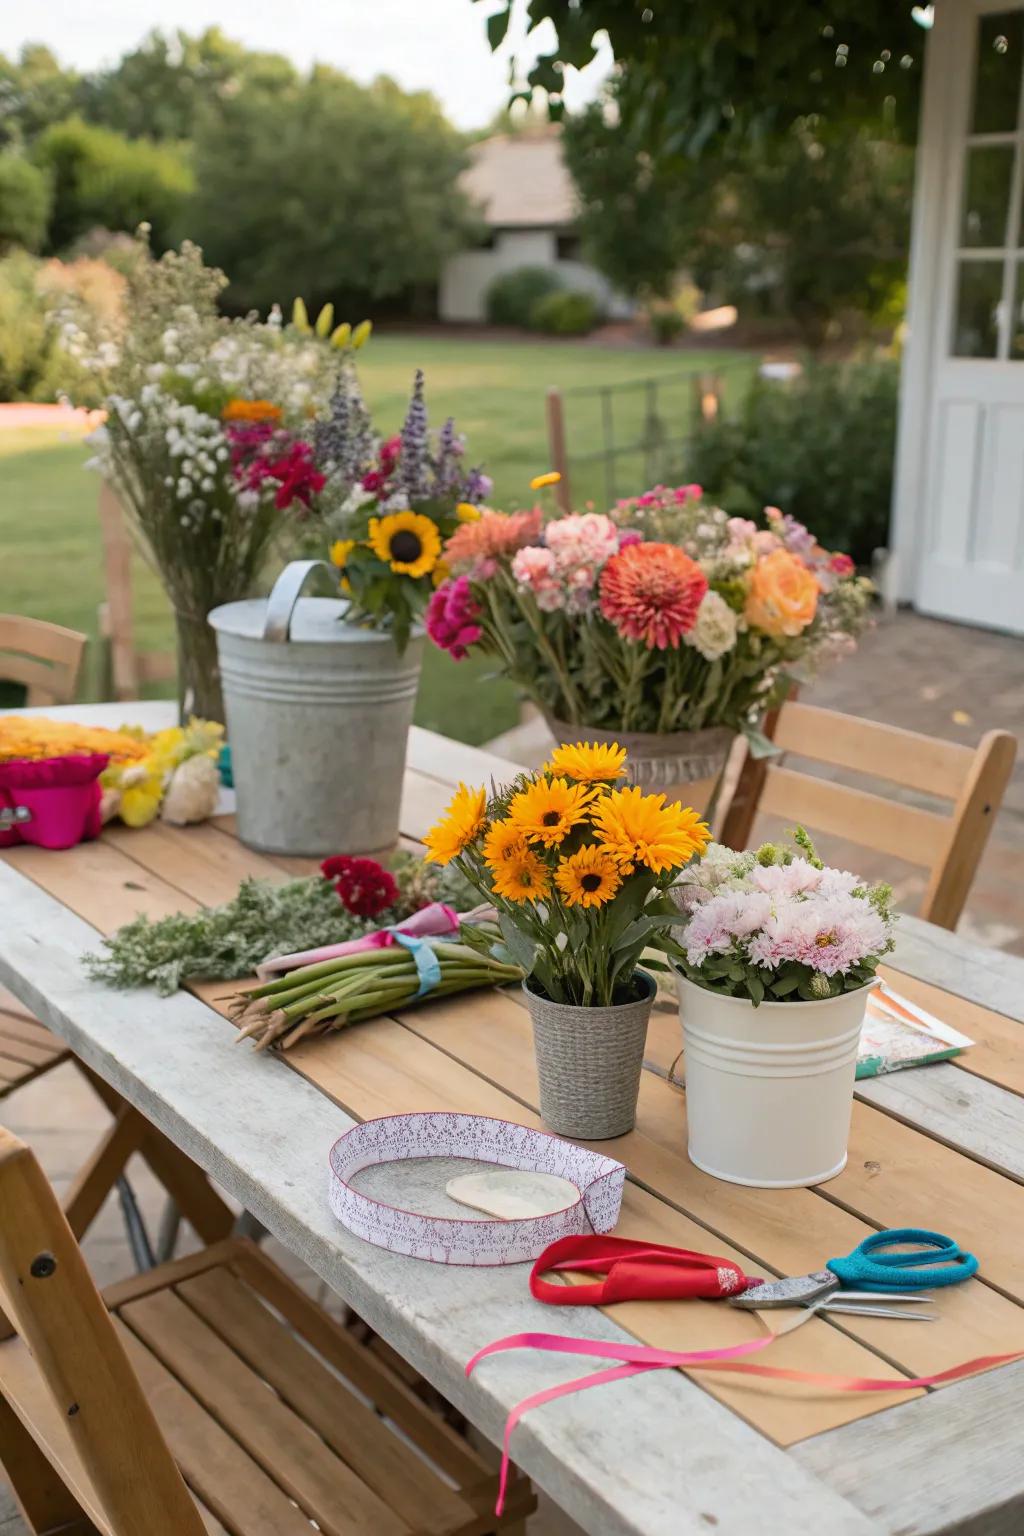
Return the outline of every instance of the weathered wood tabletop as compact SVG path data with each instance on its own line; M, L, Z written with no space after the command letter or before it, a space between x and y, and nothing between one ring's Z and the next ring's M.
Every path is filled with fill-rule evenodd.
M554 1313L529 1299L524 1267L478 1270L439 1267L375 1249L338 1227L325 1200L329 1145L358 1118L419 1109L469 1110L540 1125L528 1014L514 995L490 991L437 1002L300 1045L285 1059L253 1054L216 1007L225 983L203 984L170 998L107 990L84 977L81 955L139 911L156 917L230 899L246 874L277 879L316 868L312 861L265 857L243 847L229 814L194 829L109 827L100 840L60 854L24 847L0 855L0 980L324 1279L496 1442L509 1408L527 1393L590 1370L587 1361L515 1352L487 1361L467 1383L463 1365L479 1346L508 1333L539 1329L621 1341L625 1336L677 1350L735 1343L762 1331L758 1318L707 1302L632 1303ZM915 1225L948 1232L981 1257L980 1277L938 1295L935 1326L847 1317L817 1318L770 1349L772 1364L863 1377L928 1375L972 1357L1024 1348L1024 961L976 947L917 920L904 918L890 976L899 989L978 1041L958 1061L857 1084L848 1168L817 1190L750 1190L714 1181L686 1159L685 1095L670 1071L681 1041L673 1012L654 1012L635 1132L599 1147L625 1162L629 1173L618 1234L724 1253L765 1274L804 1274L882 1226ZM600 1533L800 1533L1007 1536L1024 1528L1024 1361L931 1391L860 1394L664 1370L564 1399L530 1414L514 1433L513 1456L587 1530ZM416 842L448 801L454 782L509 778L515 766L421 730L412 733L401 825L404 838ZM168 723L166 704L48 710L95 723Z

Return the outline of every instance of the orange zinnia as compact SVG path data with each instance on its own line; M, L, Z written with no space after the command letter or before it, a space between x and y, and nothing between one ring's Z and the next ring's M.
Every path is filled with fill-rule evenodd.
M222 419L226 421L237 421L254 423L267 422L275 423L281 420L281 409L272 402L264 399L251 400L233 399L222 410Z
M600 608L602 614L624 638L642 643L649 649L678 648L681 639L694 625L700 604L709 586L701 567L681 549L670 544L641 542L626 546L608 560L602 571L600 582Z

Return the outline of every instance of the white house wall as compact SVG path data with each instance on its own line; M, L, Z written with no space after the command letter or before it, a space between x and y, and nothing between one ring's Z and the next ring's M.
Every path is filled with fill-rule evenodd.
M448 259L442 269L439 297L439 314L442 321L469 322L486 320L486 294L497 277L526 266L548 268L557 274L564 287L592 293L607 314L615 318L627 317L632 311L629 303L614 292L600 273L583 262L557 259L557 233L552 229L500 231L491 249L464 251Z

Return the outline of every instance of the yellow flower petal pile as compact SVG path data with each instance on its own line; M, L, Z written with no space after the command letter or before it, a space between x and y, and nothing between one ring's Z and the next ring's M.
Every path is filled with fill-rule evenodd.
M113 762L129 763L140 761L149 754L150 745L127 731L117 731L44 717L0 716L0 761L21 760L40 760L74 754L108 754Z

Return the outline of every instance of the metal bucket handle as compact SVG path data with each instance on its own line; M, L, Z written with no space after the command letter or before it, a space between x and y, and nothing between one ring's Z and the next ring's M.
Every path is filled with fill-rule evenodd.
M291 561L278 576L268 597L263 636L264 641L287 642L290 638L290 626L296 604L310 574L319 567L331 574L331 568L328 563L320 559Z

